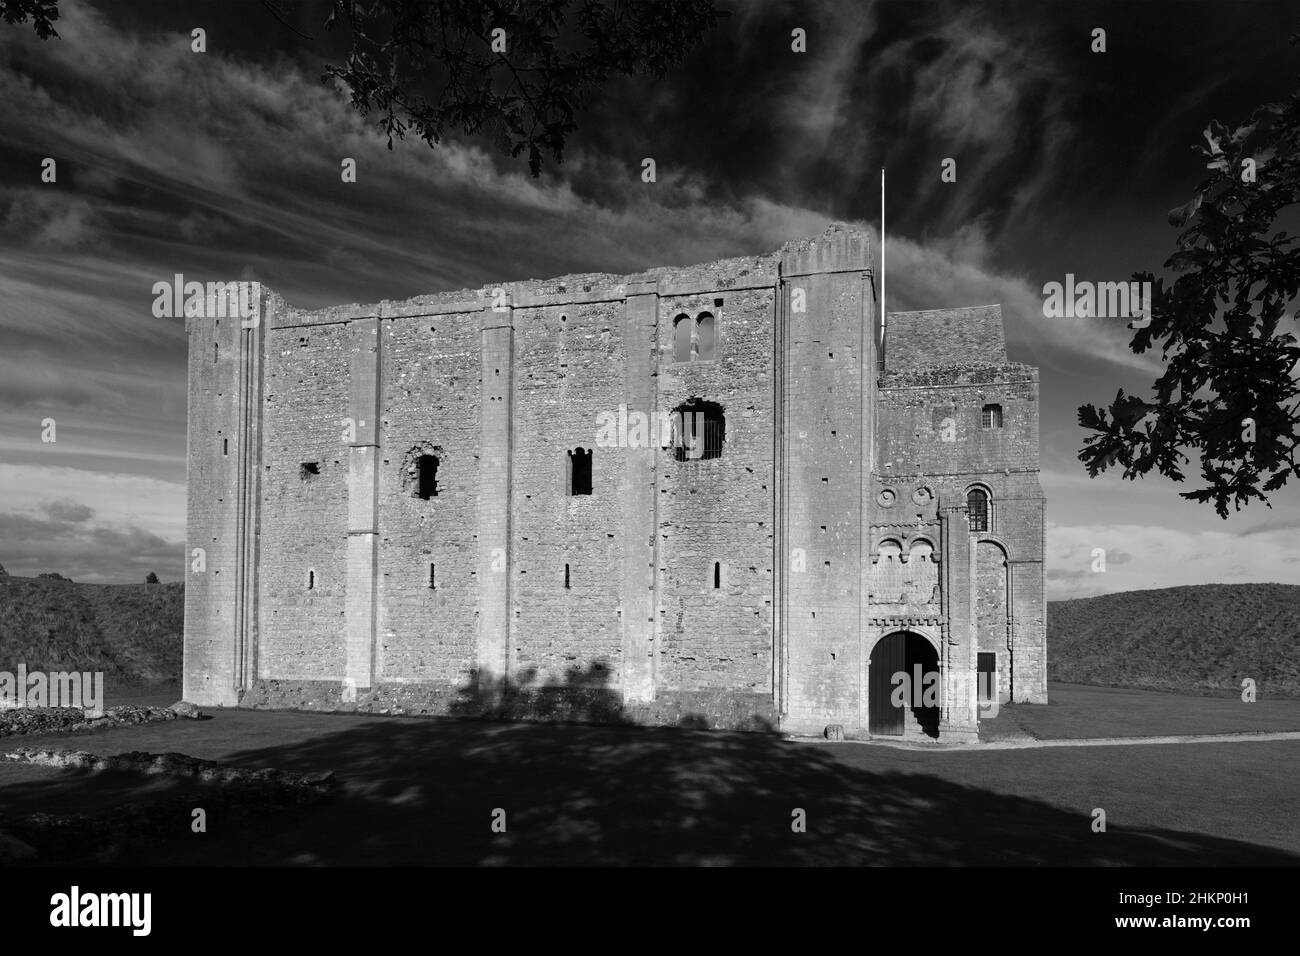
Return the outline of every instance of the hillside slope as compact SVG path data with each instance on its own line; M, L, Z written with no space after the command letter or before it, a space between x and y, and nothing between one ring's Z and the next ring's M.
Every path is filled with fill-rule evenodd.
M125 585L82 584L59 579L0 576L0 670L14 672L21 662L31 671L103 671L108 681L119 684L148 684L177 680L181 676L184 591L182 583Z
M1260 696L1300 696L1300 586L1273 584L1191 586L1121 593L1048 603L1048 679L1095 685L1195 691L1239 692L1242 678L1254 678ZM112 683L137 685L179 680L182 666L184 584L94 585L59 580L0 576L0 670L14 671L21 661L31 670L101 670Z
M1197 691L1240 691L1243 678L1255 679L1258 695L1300 697L1300 586L1276 584L1193 585L1185 587L1125 592L1048 604L1048 673L1051 680L1112 686Z

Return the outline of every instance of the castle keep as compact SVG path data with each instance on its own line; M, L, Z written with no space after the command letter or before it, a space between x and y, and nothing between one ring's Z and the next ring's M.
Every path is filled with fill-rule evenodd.
M838 724L848 736L897 735L973 740L984 699L1045 703L1044 500L1038 477L1038 371L1007 360L999 306L888 314L882 342L868 236L836 225L819 238L789 242L778 253L624 276L579 275L305 312L260 289L252 318L189 317L188 543L192 561L186 584L184 698L198 704L589 718L817 733ZM930 676L903 695L897 675Z

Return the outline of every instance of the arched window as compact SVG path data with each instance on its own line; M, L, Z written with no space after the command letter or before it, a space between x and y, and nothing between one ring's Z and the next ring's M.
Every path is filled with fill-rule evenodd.
M967 502L970 530L977 532L987 532L989 528L989 497L987 492L980 488L973 488L968 491Z
M702 360L710 360L714 359L716 329L714 316L708 312L703 312L697 319L697 339L696 358Z
M1003 424L1003 413L1001 404L987 404L983 406L981 424L983 428L1002 428Z
M674 362L688 362L692 360L692 334L693 324L688 315L680 314L674 320Z

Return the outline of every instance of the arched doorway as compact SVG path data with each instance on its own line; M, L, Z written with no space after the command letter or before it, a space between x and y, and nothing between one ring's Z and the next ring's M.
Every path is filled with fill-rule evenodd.
M874 735L903 735L909 723L929 737L937 738L941 712L941 687L937 652L928 640L918 634L902 631L886 635L877 641L870 655L869 682L869 732ZM894 679L900 673L906 675L905 682Z

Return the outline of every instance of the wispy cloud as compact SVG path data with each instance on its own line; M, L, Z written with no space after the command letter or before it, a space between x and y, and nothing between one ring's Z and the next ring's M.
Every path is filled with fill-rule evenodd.
M1295 569L1300 560L1300 537L1283 528L1254 535L1249 545L1244 547L1236 534L1225 531L1192 531L1147 524L1099 524L1048 527L1047 579L1050 599L1082 597L1111 592L1210 583L1295 582Z
M577 272L623 272L773 251L788 239L820 233L831 219L867 220L877 214L876 170L890 166L892 202L923 227L890 237L887 253L890 310L1002 303L1011 357L1043 368L1044 483L1050 495L1088 500L1118 528L1135 520L1133 500L1177 495L1165 482L1116 493L1077 474L1073 397L1055 385L1073 375L1120 383L1154 376L1158 357L1132 355L1120 323L1042 318L1041 278L1006 261L1007 234L1078 215L1059 184L1080 138L1079 84L1039 35L1040 26L947 5L760 4L737 10L734 26L674 79L615 90L620 96L541 179L474 141L446 141L434 149L412 140L390 151L305 56L216 46L193 55L186 32L126 27L116 7L62 0L59 40L42 43L22 29L0 30L0 134L9 149L0 190L0 448L7 567L105 577L128 550L179 570L184 520L186 341L183 322L153 318L151 285L178 272L198 279L257 278L306 308ZM789 29L802 23L809 29L809 54L789 52ZM641 183L639 162L651 150L659 159L657 183ZM1134 560L1114 567L1130 577L1146 566L1141 548L1125 543ZM40 160L49 155L59 163L58 184L40 183ZM959 184L939 182L939 160L958 159ZM358 182L344 185L338 172L344 156L357 160ZM704 88L727 107L715 115L699 107ZM45 418L58 421L58 443L40 441ZM1056 549L1061 574L1075 574L1072 555ZM1196 90L1185 107L1199 109L1206 90ZM135 580L141 568L131 563L120 579ZM94 513L71 522L69 506Z
M11 574L30 576L52 570L83 582L141 581L149 571L156 571L163 579L179 579L184 572L184 525L185 491L183 482L167 482L129 474L47 465L31 467L0 463L0 486L5 489L4 511L0 511L0 561Z

